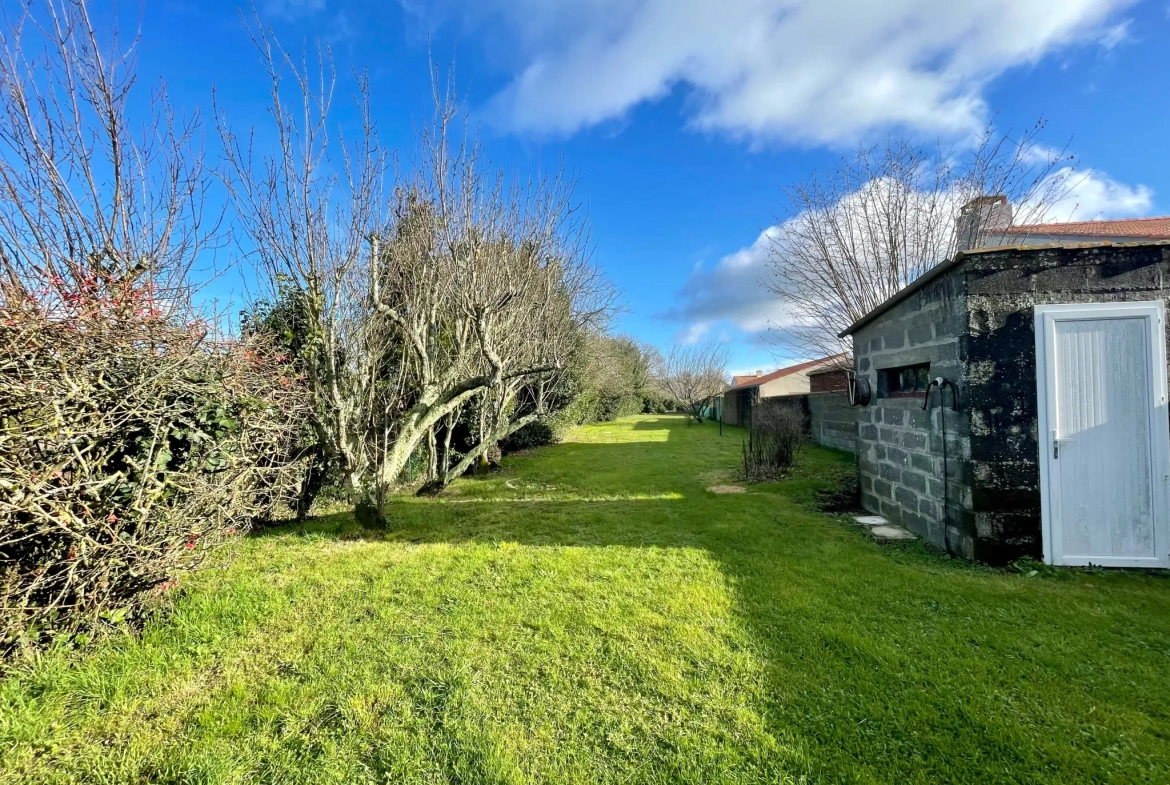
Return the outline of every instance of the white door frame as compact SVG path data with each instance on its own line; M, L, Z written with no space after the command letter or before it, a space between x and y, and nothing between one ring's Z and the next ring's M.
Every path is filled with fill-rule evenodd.
M1043 554L1045 563L1081 566L1152 567L1170 567L1170 544L1167 540L1167 517L1170 513L1170 423L1167 410L1167 368L1164 300L1154 301L1040 305L1034 307L1037 384L1039 460L1041 495ZM1148 338L1152 351L1147 353L1149 377L1152 381L1151 398L1154 408L1150 431L1158 437L1152 440L1151 484L1156 557L1079 558L1062 556L1062 530L1060 526L1060 500L1052 492L1054 481L1050 476L1053 451L1059 437L1049 417L1056 414L1055 390L1050 378L1055 374L1055 367L1048 362L1048 348L1055 346L1056 325L1058 321L1092 320L1145 317L1149 326Z

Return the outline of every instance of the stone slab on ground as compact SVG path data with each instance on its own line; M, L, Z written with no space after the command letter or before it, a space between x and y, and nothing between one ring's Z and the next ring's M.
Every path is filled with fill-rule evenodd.
M707 488L708 491L717 494L737 494L746 492L746 488L742 486L732 485L715 485Z
M882 516L874 515L860 515L858 516L853 516L853 520L859 525L867 527L878 526L886 526L890 525L889 521Z
M873 538L880 542L912 540L916 538L915 535L903 527L894 525L884 525L878 526L866 527Z

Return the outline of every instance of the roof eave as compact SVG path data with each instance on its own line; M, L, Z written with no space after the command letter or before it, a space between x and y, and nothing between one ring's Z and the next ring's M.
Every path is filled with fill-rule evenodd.
M837 337L842 338L851 336L857 331L875 320L890 309L904 301L924 286L959 265L971 251L962 251L955 254L953 258L937 264L921 276L861 317L840 333ZM994 250L1003 250L1001 247Z
M903 301L927 284L956 267L967 257L981 254L1008 251L1035 251L1058 248L1065 249L1074 249L1145 246L1170 246L1170 240L1149 240L1129 241L1096 240L1098 241L1074 242L1069 241L1039 244L1022 244L981 247L958 252L952 259L939 264L857 320L839 334L838 338L845 338L867 325L890 309Z

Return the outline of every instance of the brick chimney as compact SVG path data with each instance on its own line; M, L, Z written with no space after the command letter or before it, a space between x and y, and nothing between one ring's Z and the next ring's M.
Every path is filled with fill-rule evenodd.
M1011 226L1013 213L1012 207L1005 195L991 195L974 198L962 207L956 221L957 250L963 251L1000 244L1003 230Z

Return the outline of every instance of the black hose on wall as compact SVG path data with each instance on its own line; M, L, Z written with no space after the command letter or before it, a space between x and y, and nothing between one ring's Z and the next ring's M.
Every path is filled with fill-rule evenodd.
M940 412L940 430L942 439L943 469L944 503L943 507L944 547L947 553L951 554L949 543L949 494L947 444L946 440L945 413L946 409L942 399L942 392L946 387L950 388L952 395L952 411L958 411L957 402L957 389L951 381L940 376L930 381L925 392L923 410L929 410L931 388L938 386L940 393L940 405L944 405Z

